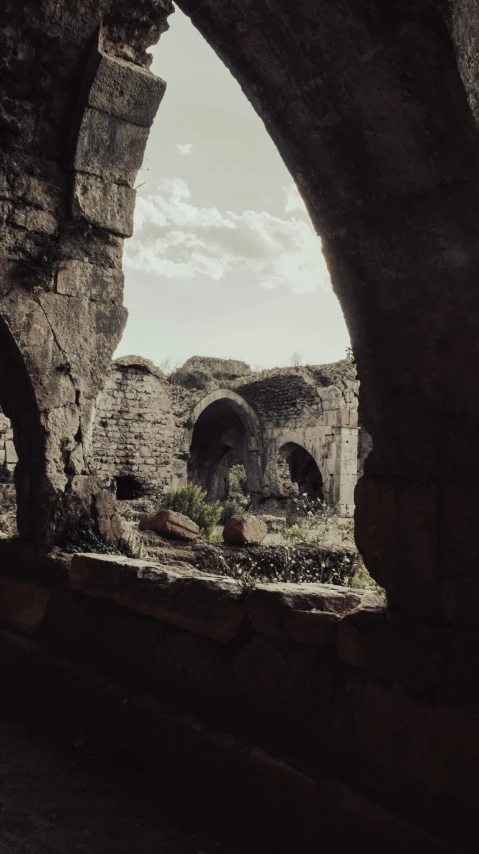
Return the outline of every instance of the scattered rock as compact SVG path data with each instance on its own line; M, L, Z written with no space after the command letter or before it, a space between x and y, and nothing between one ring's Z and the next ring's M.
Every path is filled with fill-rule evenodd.
M199 534L199 526L195 523L187 516L178 512L169 510L160 510L154 514L142 518L139 523L139 531L151 530L168 538L182 540L196 540Z
M223 538L224 542L230 545L261 545L267 534L267 526L262 520L255 516L251 515L233 516L223 529Z

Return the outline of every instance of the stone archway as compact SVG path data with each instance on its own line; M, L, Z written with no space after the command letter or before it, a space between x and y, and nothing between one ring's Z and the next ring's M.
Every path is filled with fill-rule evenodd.
M260 466L259 444L260 432L258 420L252 408L236 393L227 389L220 389L205 397L195 408L190 419L190 427L188 437L189 454L188 467L188 481L200 485L205 489L210 500L226 500L228 493L228 480L230 467L236 462L240 462L245 468L249 491L253 498L258 492L261 475Z
M290 482L296 485L299 497L305 496L309 501L322 501L324 498L324 491L323 478L316 462L311 454L303 447L297 444L291 442L282 446L279 450L279 456L286 464L289 475Z
M360 405L373 446L356 491L356 539L370 572L386 589L392 606L425 615L461 612L473 588L479 601L479 578L474 556L479 548L471 513L479 495L479 394L476 381L479 298L475 284L479 275L478 108L479 76L474 52L478 23L473 3L446 3L384 4L350 0L343 3L317 2L296 4L215 0L179 0L179 4L232 71L262 118L300 190L322 243L334 287L346 317L360 381Z

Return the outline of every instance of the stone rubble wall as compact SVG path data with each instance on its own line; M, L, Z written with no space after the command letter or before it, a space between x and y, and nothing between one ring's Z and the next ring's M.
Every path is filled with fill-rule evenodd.
M352 516L354 501L353 495L357 476L357 385L350 367L344 363L329 366L282 369L253 373L245 363L229 360L192 358L170 378L149 361L135 355L116 360L109 370L105 386L98 399L92 437L92 462L104 484L111 488L118 477L134 478L141 495L157 497L167 488L178 488L187 484L188 464L195 408L222 388L232 391L257 415L260 431L258 452L261 457L259 483L256 490L257 501L276 512L287 509L285 503L298 497L298 487L291 480L288 466L279 452L284 445L294 443L306 449L316 462L321 473L325 501L332 506L339 505L341 515ZM0 414L0 463L12 471L17 461L9 419Z
M314 458L322 474L326 500L333 505L340 505L342 515L353 515L353 494L357 476L357 384L353 372L347 364L305 368L279 369L253 374L245 363L228 360L192 358L169 378L151 363L138 357L125 357L113 363L104 390L98 400L93 432L93 458L96 469L110 484L115 478L129 476L137 480L145 495L158 495L166 488L177 488L187 483L188 462L195 407L222 388L236 393L254 412L260 426L259 450L262 460L262 473L258 493L260 502L274 500L281 482L279 451L283 445L293 442L305 448ZM290 492L283 483L284 493L287 498Z

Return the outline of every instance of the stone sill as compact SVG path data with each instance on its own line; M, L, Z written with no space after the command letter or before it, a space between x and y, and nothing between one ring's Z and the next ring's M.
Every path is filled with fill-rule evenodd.
M225 576L212 575L181 567L162 566L152 562L110 555L78 554L71 556L50 555L50 570L56 563L61 586L93 598L107 600L131 611L213 640L228 643L239 637L248 624L258 633L265 636L321 646L335 644L337 623L359 606L383 609L378 594L331 585L282 583L262 584L245 593L237 581ZM9 575L0 576L0 623L32 635L40 625L46 612L51 589L50 585Z

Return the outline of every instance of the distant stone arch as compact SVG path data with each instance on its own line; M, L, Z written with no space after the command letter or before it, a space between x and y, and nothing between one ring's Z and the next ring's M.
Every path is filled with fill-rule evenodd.
M285 497L291 495L290 484L294 486L299 496L304 496L311 500L324 500L324 487L323 478L319 467L311 453L302 446L294 442L288 442L279 449L278 481L281 489L286 493ZM285 483L285 478L289 475L290 483Z
M209 500L226 500L228 493L228 481L230 466L239 462L245 467L249 490L252 496L258 492L260 480L260 426L255 412L239 395L228 389L218 389L205 397L194 409L190 418L189 436L188 481L202 486L206 491Z

